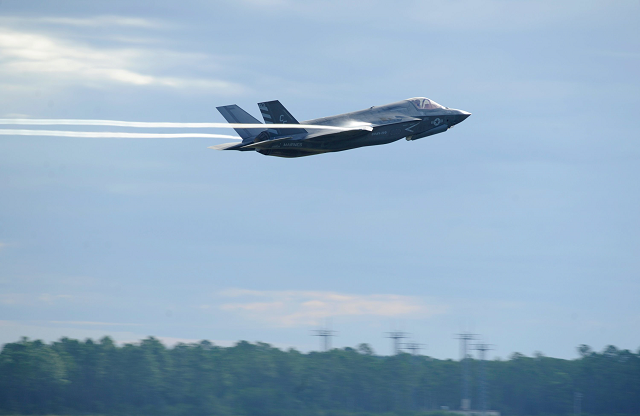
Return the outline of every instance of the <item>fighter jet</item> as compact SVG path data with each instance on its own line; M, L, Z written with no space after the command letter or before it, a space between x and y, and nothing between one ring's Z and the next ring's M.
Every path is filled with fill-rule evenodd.
M228 122L252 125L251 128L234 128L242 139L241 143L227 143L210 147L219 150L256 151L264 155L292 158L346 150L362 147L392 143L402 138L411 141L444 132L463 121L470 116L469 112L445 107L428 98L419 97L339 115L309 120L299 123L279 101L261 102L258 106L265 122L264 127L258 126L260 122L237 105L216 107ZM274 124L272 129L268 124Z

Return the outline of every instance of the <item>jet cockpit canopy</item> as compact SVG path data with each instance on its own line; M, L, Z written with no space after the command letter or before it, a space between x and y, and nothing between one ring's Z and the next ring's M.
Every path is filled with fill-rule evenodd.
M416 98L412 98L408 100L415 105L417 109L422 110L427 110L444 109L445 107L439 104L434 101L424 97L418 97Z

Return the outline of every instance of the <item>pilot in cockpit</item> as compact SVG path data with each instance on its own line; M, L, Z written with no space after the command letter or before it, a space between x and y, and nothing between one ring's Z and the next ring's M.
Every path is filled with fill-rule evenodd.
M412 102L415 105L417 109L422 110L427 110L444 109L445 107L427 98L419 97L421 98L413 98L408 101Z

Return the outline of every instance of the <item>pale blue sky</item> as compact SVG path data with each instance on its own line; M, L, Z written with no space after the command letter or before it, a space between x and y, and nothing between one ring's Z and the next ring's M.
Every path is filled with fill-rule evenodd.
M454 334L469 328L497 347L496 356L539 351L551 356L576 357L575 346L584 343L599 349L608 344L635 350L640 346L640 219L640 146L638 139L640 100L640 2L636 1L291 1L287 0L201 1L2 1L0 5L0 117L83 118L140 121L223 122L214 107L236 103L258 117L256 102L279 99L300 121L424 95L444 105L474 113L468 120L446 133L420 140L291 160L238 152L218 152L206 148L224 140L202 139L93 139L1 136L0 145L0 343L15 341L22 335L50 340L65 336L84 338L109 334L119 341L133 341L151 334L167 341L210 339L227 346L240 339L308 350L318 348L310 332L328 319L339 333L336 347L370 343L379 354L392 351L382 333L396 326L428 345L425 353L441 358L459 356Z

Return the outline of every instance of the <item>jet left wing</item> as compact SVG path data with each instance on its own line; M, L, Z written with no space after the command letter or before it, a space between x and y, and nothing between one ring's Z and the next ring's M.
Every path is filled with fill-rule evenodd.
M330 142L348 140L362 136L370 132L374 129L369 126L363 126L347 130L335 132L319 132L310 134L304 138L305 141L318 142Z
M335 132L328 132L312 133L302 137L298 137L294 138L290 136L267 140L249 144L242 146L242 149L265 149L273 147L275 145L287 143L295 143L312 142L316 143L321 142L329 142L347 140L362 136L372 131L373 129L370 125L357 128Z
M256 143L252 143L247 145L242 146L243 149L260 149L269 148L276 144L289 141L293 141L291 137L283 137L285 138L280 138L268 140L261 141ZM298 141L302 141L300 140L295 140Z

